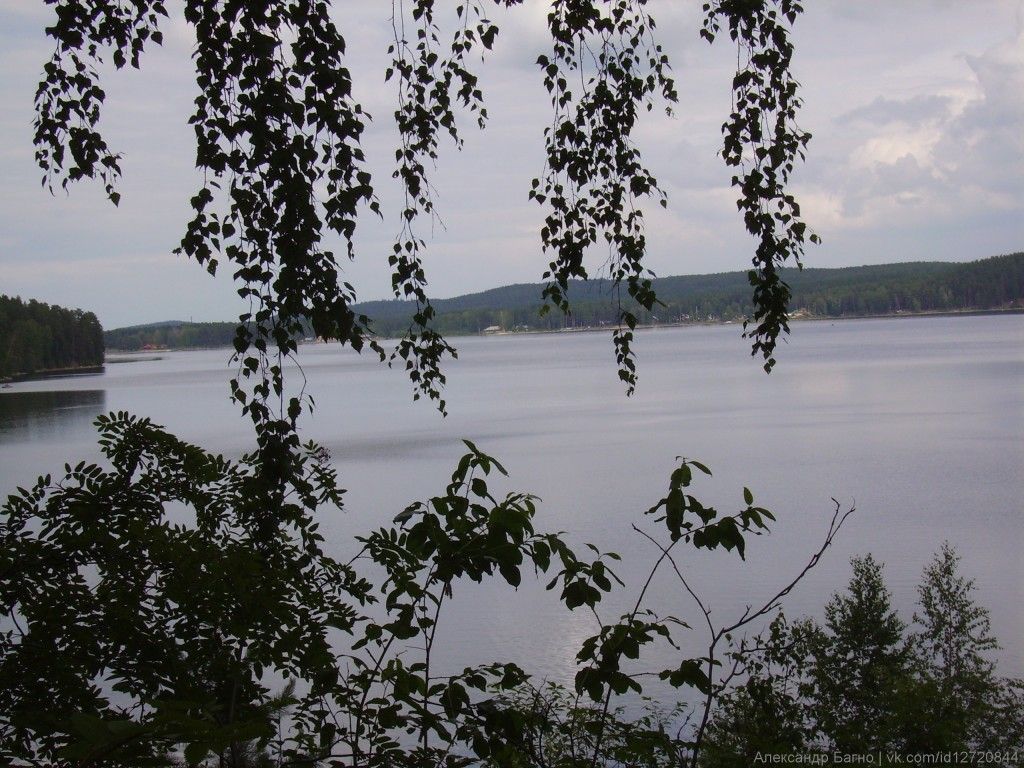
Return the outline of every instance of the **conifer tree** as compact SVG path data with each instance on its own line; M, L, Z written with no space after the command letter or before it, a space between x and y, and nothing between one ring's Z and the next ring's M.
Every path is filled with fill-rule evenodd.
M825 627L815 642L813 674L820 726L831 746L846 753L865 753L898 746L897 714L902 693L909 673L910 649L904 638L905 625L892 607L890 594L883 580L882 566L869 554L851 559L853 571L846 593L834 595L825 610Z

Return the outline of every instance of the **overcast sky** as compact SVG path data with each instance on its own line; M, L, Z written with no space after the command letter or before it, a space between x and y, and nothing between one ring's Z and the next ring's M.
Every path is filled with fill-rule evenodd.
M962 261L1024 249L1024 0L810 0L797 28L795 69L806 99L801 125L813 134L808 162L799 169L795 188L806 218L825 243L808 251L806 265L828 267L928 259ZM117 72L104 83L108 95L103 127L111 146L124 154L121 207L111 207L96 184L81 184L54 198L42 189L31 142L32 98L41 68L52 48L43 33L51 12L36 0L0 0L0 279L0 292L93 310L107 328L168 319L231 320L238 310L228 271L212 280L201 268L171 254L183 230L196 184L191 132L186 123L194 95L188 30L179 16L165 26L165 47L148 51L141 71ZM432 296L445 297L511 283L538 281L547 262L539 248L540 207L526 200L530 180L542 167L541 133L550 112L535 57L546 50L543 2L493 13L502 30L493 55L479 67L492 122L481 134L466 120L464 151L443 153L435 178L444 226L424 231L430 241L427 262ZM649 218L649 264L660 276L746 269L753 249L736 211L729 171L717 156L721 124L727 114L735 50L725 38L712 48L698 38L701 2L655 2L650 4L678 81L681 101L672 119L655 113L643 126L638 140L669 195L669 210L652 209ZM376 119L364 141L386 215L382 223L367 214L357 233L357 258L345 271L363 300L389 297L386 256L398 224L391 170L395 137L390 121L395 91L383 82L392 3L382 0L342 0L335 3L360 101Z

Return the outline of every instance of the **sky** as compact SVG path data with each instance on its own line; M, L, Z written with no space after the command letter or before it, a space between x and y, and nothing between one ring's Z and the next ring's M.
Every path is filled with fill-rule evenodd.
M1024 0L810 0L795 29L794 68L805 102L799 124L813 135L807 160L796 172L793 187L809 225L824 241L807 249L805 266L834 267L918 260L965 261L1024 249ZM172 254L190 214L188 200L197 188L192 133L186 122L196 91L190 56L193 41L176 2L169 2L164 46L146 51L141 71L112 72L103 83L107 96L102 128L111 147L123 154L120 207L111 206L98 183L81 183L53 196L41 187L32 147L33 93L52 47L43 33L53 11L34 0L0 0L0 242L0 293L95 311L106 328L166 320L233 320L240 310L228 270L213 278L195 264ZM482 133L466 118L462 152L446 147L433 174L441 222L420 227L428 242L426 263L431 295L442 298L513 283L539 281L549 259L539 248L543 209L526 198L531 179L543 169L542 133L551 113L535 58L548 50L544 3L527 0L523 7L493 10L501 31L489 59L477 66L491 119ZM668 209L648 208L648 264L659 276L747 269L754 247L737 214L730 176L719 155L720 127L728 113L736 50L725 37L712 47L699 38L701 2L651 1L650 8L676 76L680 102L671 118L655 111L639 129L637 141L669 197ZM397 190L391 177L396 135L391 119L396 92L384 81L392 4L386 0L336 0L333 13L344 36L357 99L375 118L363 140L384 212L383 221L367 212L357 227L355 262L345 263L345 276L363 300L391 297L386 258L399 227ZM606 254L595 254L590 264L598 272Z

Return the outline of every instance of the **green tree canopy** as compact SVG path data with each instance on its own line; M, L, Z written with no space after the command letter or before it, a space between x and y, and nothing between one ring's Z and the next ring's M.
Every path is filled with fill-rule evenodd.
M103 330L94 313L45 304L34 300L24 301L20 298L0 295L0 377L51 370L102 365L104 352Z

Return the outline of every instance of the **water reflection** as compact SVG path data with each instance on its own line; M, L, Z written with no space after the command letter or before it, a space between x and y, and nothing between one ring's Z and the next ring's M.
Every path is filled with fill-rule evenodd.
M318 409L303 424L303 439L314 439L330 448L345 489L345 514L324 512L327 551L346 560L356 553L354 537L385 524L409 503L442 493L467 437L502 461L512 477L493 479L492 492L525 491L540 496L537 530L566 530L577 547L585 540L624 555L617 572L633 587L642 584L652 563L651 546L629 529L663 493L677 454L693 456L713 467L716 476L697 487L697 495L723 509L735 509L744 485L779 516L770 535L750 544L745 564L719 553L690 553L678 563L722 622L739 618L748 603L766 598L793 577L820 543L835 498L858 509L828 555L786 602L788 615L821 617L825 601L850 580L848 557L869 552L884 563L895 606L908 619L916 608L920 572L946 539L961 549L965 574L976 580L978 603L991 609L1002 673L1020 677L1024 668L1024 611L1022 607L1024 524L1020 501L1024 490L1024 316L802 323L770 378L764 375L735 328L714 326L643 332L641 385L633 399L624 398L609 362L609 340L596 334L459 339L460 357L448 366L448 418L411 398L406 379L334 345L308 345L301 354ZM147 415L188 441L235 457L251 448L251 427L226 400L224 350L169 354L162 360L111 366L101 382L71 379L26 383L0 392L0 496L44 473L59 473L65 460L102 460L90 422L107 409ZM571 685L571 661L592 617L565 613L543 583L526 578L517 592L486 584L457 589L441 629L452 641L438 644L437 666L446 673L502 658ZM693 621L693 603L670 574L651 585L649 606ZM623 601L603 603L609 617L632 608ZM666 651L647 668L665 668L679 653ZM109 393L71 389L102 385ZM26 392L64 387L66 392Z
M67 390L63 391L36 391L4 393L0 394L0 443L19 443L65 441L70 434L92 430L92 423L98 415L106 411L106 392L102 390Z

